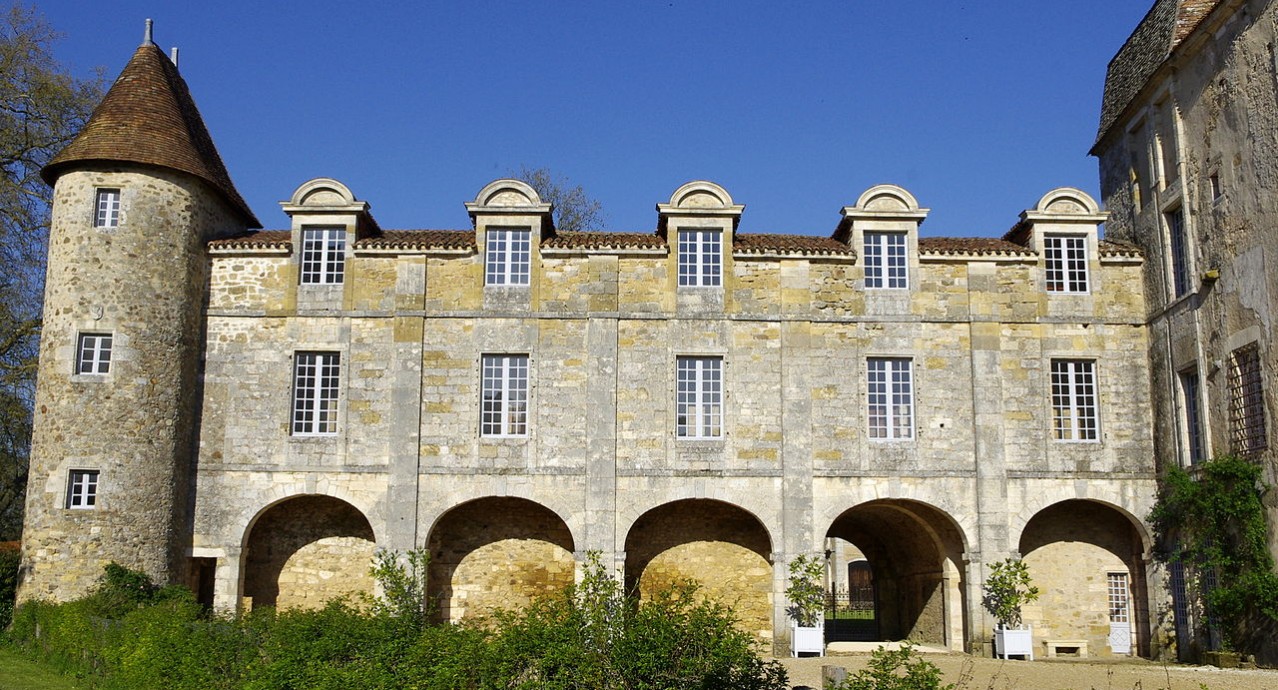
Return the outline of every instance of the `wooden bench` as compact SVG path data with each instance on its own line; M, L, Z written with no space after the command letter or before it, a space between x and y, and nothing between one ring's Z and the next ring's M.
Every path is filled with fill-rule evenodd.
M1088 643L1086 640L1070 639L1050 639L1043 642L1046 647L1046 656L1049 658L1056 658L1060 656L1062 650L1076 650L1079 658L1088 658Z

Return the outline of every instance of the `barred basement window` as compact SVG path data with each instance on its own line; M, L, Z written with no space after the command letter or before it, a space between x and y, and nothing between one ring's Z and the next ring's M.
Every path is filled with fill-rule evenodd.
M89 510L96 508L96 499L99 476L99 470L72 470L69 474L65 505L66 509Z
M1051 381L1053 438L1058 441L1098 441L1098 432L1094 362L1086 360L1051 360Z
M1244 457L1253 455L1267 448L1267 439L1265 422L1262 377L1258 346L1254 343L1233 351L1229 371L1231 449L1237 454Z
M482 390L481 435L486 437L527 436L527 416L529 355L482 355Z
M676 436L685 439L713 439L722 437L722 357L677 357L676 370L677 393L676 398Z
M908 287L908 280L906 254L906 233L898 232L865 232L864 238L865 287L872 289L884 288L895 289L903 289Z
M1045 236L1044 243L1046 278L1046 290L1050 292L1075 293L1086 293L1088 289L1088 276L1086 238L1078 236Z
M304 284L339 284L343 282L346 241L346 232L344 228L303 228L302 234L301 275L300 282Z
M109 373L113 339L112 333L81 333L78 340L75 374L104 375Z
M531 249L531 230L515 228L491 228L486 231L485 242L485 285L528 285L530 281Z
M340 376L340 352L298 352L295 356L295 367L292 424L292 433L299 436L330 435L336 434L337 428Z
M717 230L681 230L678 234L678 266L679 286L712 287L721 285L721 232Z
M121 189L103 189L96 190L94 223L94 227L101 228L115 228L119 226L120 216L120 205Z
M905 358L868 358L867 365L868 434L871 439L890 440L912 439L914 426L913 411L912 360Z

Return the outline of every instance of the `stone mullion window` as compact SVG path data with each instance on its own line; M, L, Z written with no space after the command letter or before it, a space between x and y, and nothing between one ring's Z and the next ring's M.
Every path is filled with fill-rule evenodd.
M1267 448L1267 438L1264 414L1263 385L1258 347L1254 343L1233 351L1229 371L1231 447L1234 452L1244 457L1253 455Z
M113 339L112 334L94 333L85 333L80 335L77 349L76 374L104 375L109 373Z
M867 394L869 438L879 440L903 440L912 439L914 435L912 360L905 358L868 358L867 363Z
M866 232L864 237L865 271L865 287L873 289L887 288L892 289L908 289L908 278L906 254L906 233L896 232Z
M100 228L115 228L119 226L120 214L120 205L121 189L102 189L96 190L94 226Z
M677 357L676 368L676 434L678 438L693 439L716 439L722 437L722 357L692 357Z
M1169 237L1171 265L1173 288L1173 298L1177 298L1187 293L1190 289L1190 275L1188 245L1185 229L1183 208L1178 208L1166 214Z
M341 284L344 279L344 270L346 238L346 231L342 228L303 228L302 233L301 284Z
M1046 290L1051 292L1074 293L1086 293L1088 289L1088 278L1086 238L1069 236L1049 236L1044 238L1044 245L1046 276Z
M482 360L482 390L481 435L486 437L527 436L527 417L529 366L529 355L483 355Z
M1098 423L1096 401L1095 363L1089 360L1052 360L1051 365L1051 388L1053 412L1053 438L1058 441L1098 441Z
M530 281L531 253L531 231L527 229L509 228L489 228L485 237L485 285L528 285Z
M99 470L72 470L69 475L65 507L69 509L82 510L96 509L96 501L99 478Z
M678 234L678 269L679 287L713 287L721 285L722 258L721 232L717 230L681 230Z
M294 435L331 435L337 432L338 405L340 393L340 354L335 352L300 352L295 355L294 394L292 428Z
M1184 409L1184 416L1188 457L1189 464L1195 464L1202 462L1206 459L1206 454L1203 431L1201 389L1197 369L1180 373L1180 380Z

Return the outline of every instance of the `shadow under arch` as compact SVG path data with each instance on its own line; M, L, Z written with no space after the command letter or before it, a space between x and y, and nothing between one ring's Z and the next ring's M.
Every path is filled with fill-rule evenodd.
M537 502L519 497L484 497L461 503L442 514L431 528L426 545L429 552L428 589L438 600L437 618L441 621L460 622L463 618L487 615L495 610L523 607L539 597L557 592L575 582L574 539L568 526L557 513Z
M243 593L251 607L274 606L280 608L320 608L332 599L362 592L372 593L373 583L369 569L376 546L375 534L368 520L359 509L344 500L325 495L303 494L282 499L266 507L252 519L245 532L243 555Z
M833 520L826 534L827 539L841 539L852 544L868 562L872 574L874 606L873 618L845 623L836 618L827 628L827 637L833 640L885 641L907 639L957 650L965 650L967 639L966 569L963 562L968 540L956 520L935 506L911 499L880 499L852 506Z

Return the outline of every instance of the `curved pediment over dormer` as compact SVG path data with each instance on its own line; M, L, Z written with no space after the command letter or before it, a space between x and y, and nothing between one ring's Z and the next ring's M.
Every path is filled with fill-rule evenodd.
M857 202L855 208L878 212L907 211L917 211L921 208L916 198L909 192L903 188L896 185L886 184L881 184L873 187L863 193Z
M366 203L357 201L349 188L340 182L331 178L322 177L312 179L300 185L286 202L281 202L287 211L289 206L314 208L319 207L347 207Z
M1045 214L1068 214L1091 215L1102 213L1098 204L1089 194L1078 189L1070 187L1062 187L1050 191L1041 198L1033 210Z
M660 232L664 232L670 218L731 218L731 229L735 230L745 206L734 202L730 194L718 184L704 180L695 180L684 184L674 191L668 203L659 203L655 206L659 214L658 227Z
M921 208L916 198L908 191L902 187L890 184L880 184L870 188L861 194L855 205L844 207L841 211L842 218L832 237L844 243L850 243L853 226L859 223L863 229L886 229L916 231L931 209Z
M553 225L551 215L553 205L542 200L536 190L524 181L508 178L502 178L489 183L478 193L474 201L464 203L472 222L477 222L478 216L524 216L541 218L541 227L553 233Z

